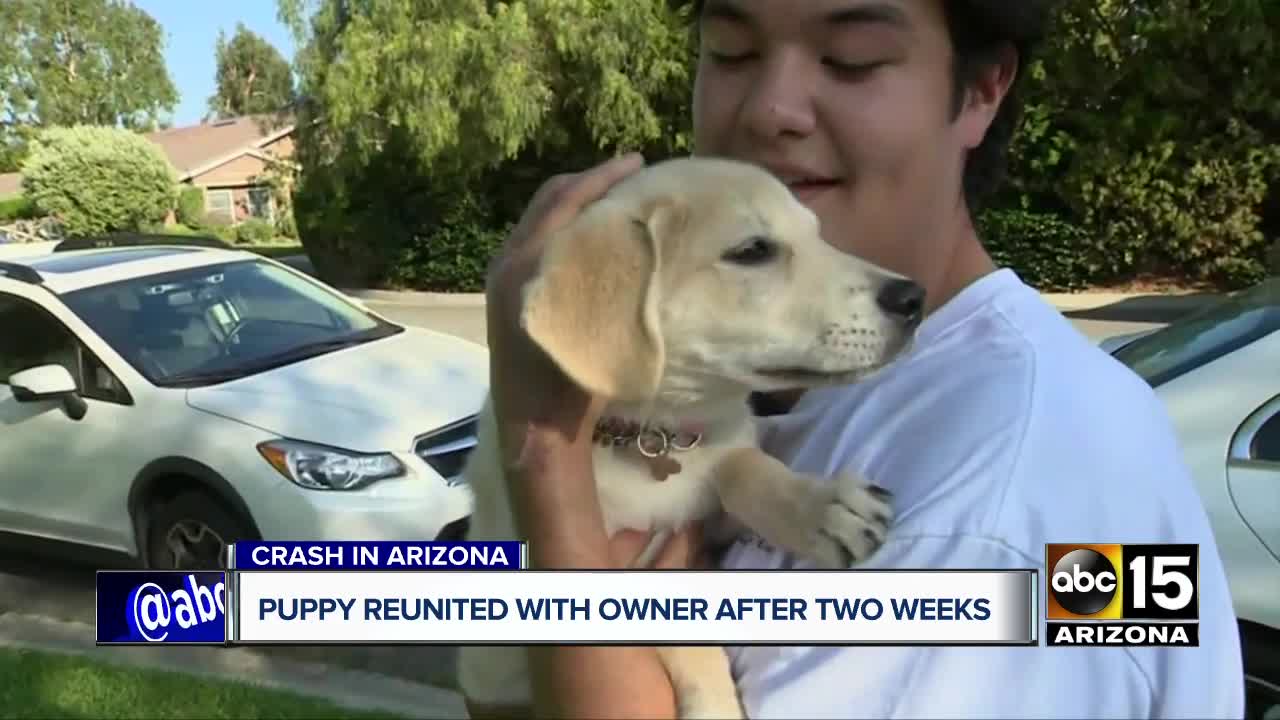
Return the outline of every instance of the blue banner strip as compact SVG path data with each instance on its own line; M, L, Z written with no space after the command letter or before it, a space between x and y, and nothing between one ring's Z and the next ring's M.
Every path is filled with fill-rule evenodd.
M225 572L141 571L98 571L96 575L96 641L99 645L122 644L226 644L226 576Z
M518 541L403 542L391 541L257 541L235 543L233 547L234 570L327 570L344 569L367 570L518 570L524 567L523 543Z

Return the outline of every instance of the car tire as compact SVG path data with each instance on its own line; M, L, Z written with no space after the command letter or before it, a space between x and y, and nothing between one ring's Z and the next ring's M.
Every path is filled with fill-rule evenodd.
M254 539L247 523L211 493L187 490L153 507L148 517L146 545L147 566L154 569L205 570L222 570L226 564L225 547L234 542Z
M1246 680L1246 720L1280 720L1280 630L1250 623L1241 623L1241 629L1243 657Z

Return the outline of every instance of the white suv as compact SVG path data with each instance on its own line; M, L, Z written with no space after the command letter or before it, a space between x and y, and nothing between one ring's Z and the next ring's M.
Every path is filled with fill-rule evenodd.
M426 540L464 536L473 498L460 475L463 460L475 443L475 419L488 387L487 349L458 337L397 325L330 287L279 262L210 241L137 235L93 241L68 241L44 255L0 260L0 533L123 554L131 564L162 568L206 568L220 565L226 544L241 539L303 540L314 539Z

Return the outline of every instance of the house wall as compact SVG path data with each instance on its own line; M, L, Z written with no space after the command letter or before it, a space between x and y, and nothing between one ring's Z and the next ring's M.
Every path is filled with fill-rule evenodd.
M247 153L190 179L189 183L205 190L205 215L225 223L236 224L255 215L272 221L277 210L274 198L267 192L265 204L261 202L256 205L253 201L256 188L265 188L260 179L270 170L270 163ZM292 137L287 135L259 148L262 154L284 159L292 159L294 144Z
M283 159L291 159L294 152L294 143L292 135L287 135L261 147L262 151L275 157Z
M240 186L242 187L205 188L205 215L209 220L231 224L236 224L254 216L270 221L274 221L276 206L274 198L265 186ZM256 195L258 202L254 203Z

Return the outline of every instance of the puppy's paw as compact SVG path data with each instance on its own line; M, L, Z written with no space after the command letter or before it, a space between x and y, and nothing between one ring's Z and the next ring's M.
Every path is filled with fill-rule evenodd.
M893 517L893 511L890 505L891 493L883 488L866 484L857 474L843 473L831 483L814 484L815 496L810 500L814 521L808 558L821 566L833 569L847 568L867 559L883 544Z

